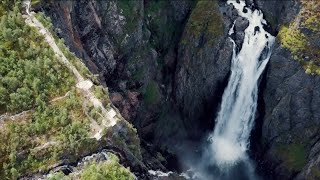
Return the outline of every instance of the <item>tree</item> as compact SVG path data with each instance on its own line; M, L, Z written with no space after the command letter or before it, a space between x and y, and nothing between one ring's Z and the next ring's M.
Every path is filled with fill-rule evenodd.
M81 180L102 180L106 179L111 180L134 180L134 176L133 175L130 171L119 164L119 158L114 155L108 152L109 158L106 162L93 163L84 168L84 169L81 175Z
M31 108L33 103L33 97L32 92L29 88L25 87L21 87L23 88L19 88L16 93L12 93L8 96L10 96L10 100L9 109L13 111L22 110L26 110Z

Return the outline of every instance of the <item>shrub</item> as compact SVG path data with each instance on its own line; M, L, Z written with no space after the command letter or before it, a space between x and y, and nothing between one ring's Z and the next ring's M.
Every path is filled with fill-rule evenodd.
M104 179L113 180L134 180L134 177L130 170L125 168L121 165L120 166L118 157L110 153L108 153L109 158L108 161L96 163L93 163L85 167L82 173L81 174L81 180L100 180Z
M158 86L156 82L155 81L151 81L147 86L144 93L144 101L149 105L156 104L160 99L160 94Z

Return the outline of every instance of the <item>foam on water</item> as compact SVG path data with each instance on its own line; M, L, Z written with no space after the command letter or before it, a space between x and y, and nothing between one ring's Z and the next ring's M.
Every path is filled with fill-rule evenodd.
M238 162L247 158L247 151L249 144L248 140L254 122L257 105L258 83L259 78L266 66L271 54L271 50L270 50L275 38L263 29L263 25L267 23L263 18L263 14L259 9L252 10L246 6L244 1L237 2L233 0L230 0L226 3L231 4L237 9L240 16L241 16L249 20L249 26L246 28L244 40L240 52L236 52L236 46L233 40L231 39L234 45L231 69L231 73L228 84L223 95L220 110L216 119L216 126L209 138L211 142L210 147L212 163L223 169L229 166L233 166ZM229 30L229 34L235 33L233 27ZM245 7L246 11L243 11Z

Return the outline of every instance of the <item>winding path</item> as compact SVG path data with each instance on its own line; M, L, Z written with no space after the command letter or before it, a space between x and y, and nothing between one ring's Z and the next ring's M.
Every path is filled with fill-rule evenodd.
M88 79L86 81L84 78L79 72L65 56L57 45L52 35L49 30L45 28L43 24L33 16L34 12L30 12L30 1L24 1L25 9L26 7L26 12L23 16L25 19L26 24L38 30L40 34L44 35L46 41L52 49L57 57L58 60L63 64L73 73L77 80L76 87L81 90L84 97L92 103L95 108L101 109L102 114L104 117L102 121L102 126L96 127L99 126L97 122L90 123L98 132L92 136L98 140L101 138L104 127L111 127L115 125L118 120L116 116L116 110L111 107L108 111L105 107L104 107L102 103L94 94L91 90L91 88L93 85L92 81Z

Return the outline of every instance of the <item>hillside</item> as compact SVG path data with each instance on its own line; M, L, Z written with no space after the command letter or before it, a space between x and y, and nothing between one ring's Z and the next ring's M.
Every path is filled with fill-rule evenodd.
M1 31L0 35L1 47L1 59L0 63L1 71L1 81L0 85L1 97L1 119L0 123L2 136L0 144L1 163L0 174L1 179L15 179L22 176L29 176L35 173L45 173L61 165L73 163L85 156L100 150L103 145L109 143L140 158L140 148L135 129L121 117L117 109L113 107L109 99L108 90L102 87L96 79L78 58L69 51L60 39L50 33L51 22L40 14L35 15L47 25L47 29L31 14L22 15L23 8L18 1L14 7L8 7L7 12L1 16ZM113 128L122 128L124 132L113 132ZM121 138L117 136L121 134L127 137Z
M320 53L320 0L291 0L285 1L269 0L179 0L175 1L141 0L110 0L106 1L90 0L67 1L43 0L2 0L0 7L0 137L0 179L111 179L174 180L187 179L204 180L219 179L223 180L244 179L320 179L320 63L319 59Z

